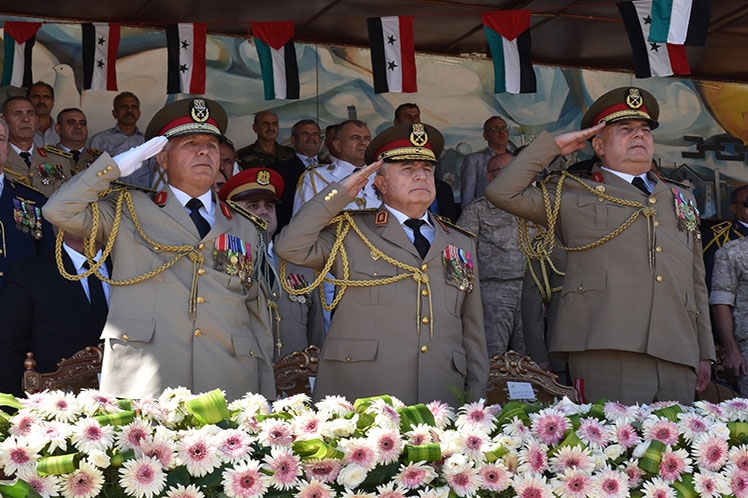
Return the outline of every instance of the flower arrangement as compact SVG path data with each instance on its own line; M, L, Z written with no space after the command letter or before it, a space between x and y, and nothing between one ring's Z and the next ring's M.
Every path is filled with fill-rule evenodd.
M6 421L0 444L0 467L9 480L0 486L3 496L91 498L96 497L240 498L292 496L299 498L422 498L491 497L551 498L624 497L673 498L748 496L748 399L733 399L718 405L700 401L687 408L673 403L631 407L611 402L577 405L566 399L547 407L511 402L502 407L479 401L454 409L442 403L408 406L387 395L350 402L340 397L328 397L313 406L306 395L297 395L270 403L254 393L228 404L220 390L196 396L184 389L169 389L157 399L119 400L91 389L76 395L55 391L32 395L23 401L1 394L0 402L20 408Z

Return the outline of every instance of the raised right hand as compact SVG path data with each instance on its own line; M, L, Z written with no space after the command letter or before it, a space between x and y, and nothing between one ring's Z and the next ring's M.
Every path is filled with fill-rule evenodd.
M165 136L157 136L142 144L117 155L113 159L119 167L121 176L127 176L135 172L142 164L142 162L158 154L165 146L168 140Z

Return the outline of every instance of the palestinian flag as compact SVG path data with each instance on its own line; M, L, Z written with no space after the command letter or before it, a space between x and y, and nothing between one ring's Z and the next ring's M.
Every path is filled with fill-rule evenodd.
M648 38L649 42L704 46L706 42L707 31L711 15L711 0L653 0L651 11L651 24Z
M392 17L370 18L367 19L375 93L397 92L406 93L417 92L416 72L413 29L413 16L408 16Z
M166 28L168 60L167 93L172 94L182 93L200 95L205 94L206 82L206 41L207 23L180 23L178 24L168 24Z
M294 22L274 22L252 23L252 29L260 63L264 88L265 100L280 99L298 99L300 90L298 66L293 38L294 30Z
M1 85L5 86L9 85L28 88L34 83L32 72L32 50L35 43L35 36L42 23L24 22L9 22L4 23L4 64Z
M531 61L530 10L524 9L511 11L501 11L482 14L482 20L494 66L495 82L494 93L536 93L536 78Z
M654 76L661 77L677 74L682 75L690 74L690 69L684 45L652 42L647 41L649 35L651 23L651 12L652 0L618 2L617 4L620 14L626 28L633 54L635 74L637 78L646 78Z
M84 90L106 90L117 91L116 63L117 53L120 40L120 25L113 23L84 23L82 27L82 39L84 79L83 86Z

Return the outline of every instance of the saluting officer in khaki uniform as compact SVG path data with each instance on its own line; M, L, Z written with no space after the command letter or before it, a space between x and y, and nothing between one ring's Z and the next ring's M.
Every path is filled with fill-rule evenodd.
M227 116L218 103L205 99L185 99L170 104L155 114L145 134L152 140L112 158L106 153L51 197L43 213L55 224L82 236L93 235L103 244L116 235L112 251L113 269L109 316L101 337L106 340L100 389L120 397L158 396L166 387L184 386L197 393L222 388L230 400L252 391L274 399L275 392L272 362L272 338L266 312L266 298L258 284L265 251L264 228L223 203L217 202L211 189L219 168L219 137L226 128ZM98 195L109 188L112 181L130 174L154 153L167 174L169 185L154 195L120 188L101 200ZM134 210L125 201L118 212L116 202L130 197ZM94 219L93 205L99 210L98 221Z
M485 189L487 198L504 210L550 228L546 248L551 252L554 233L567 249L566 273L551 336L551 352L568 354L569 370L589 402L603 397L629 404L668 400L692 403L696 392L704 389L710 381L710 362L716 356L710 327L697 209L692 194L686 190L666 184L650 171L653 154L652 130L658 126L659 107L653 96L640 88L624 87L607 92L590 107L582 119L582 130L552 137L544 132L531 144ZM583 149L588 138L600 162L582 178L563 171L537 187L530 185L555 156ZM546 209L543 188L550 199L550 214ZM557 198L558 182L564 182Z
M399 124L384 131L371 142L366 151L366 166L339 182L333 182L303 206L276 238L275 249L277 255L291 262L321 270L320 276L331 272L338 287L337 304L321 354L314 392L315 400L335 393L351 399L390 393L408 404L441 400L453 405L485 395L488 365L474 237L428 212L435 197L434 166L443 147L443 138L436 129L424 123ZM368 176L376 172L375 185L384 200L378 209L339 212L368 184Z
M34 137L37 125L33 103L24 97L16 96L6 100L3 105L3 113L10 129L10 148L4 171L13 179L31 186L48 197L65 182L71 178L73 165L72 155L54 146L37 147L34 143Z

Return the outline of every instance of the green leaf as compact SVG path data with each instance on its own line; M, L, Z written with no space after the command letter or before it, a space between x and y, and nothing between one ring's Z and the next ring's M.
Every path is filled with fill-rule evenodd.
M21 479L18 479L13 485L4 485L0 484L0 494L5 498L42 498L40 494L29 484Z

